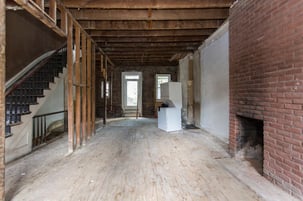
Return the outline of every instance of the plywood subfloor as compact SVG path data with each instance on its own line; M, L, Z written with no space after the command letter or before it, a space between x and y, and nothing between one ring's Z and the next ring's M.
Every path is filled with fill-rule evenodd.
M113 121L106 127L99 130L96 136L91 139L88 144L71 155L65 156L67 149L67 138L65 137L23 158L8 165L6 169L6 184L7 200L44 201L149 201L254 201L262 200L259 196L226 170L220 161L230 158L224 148L224 144L219 143L216 139L200 130L188 130L172 133L166 133L156 128L156 120L152 119L125 120Z

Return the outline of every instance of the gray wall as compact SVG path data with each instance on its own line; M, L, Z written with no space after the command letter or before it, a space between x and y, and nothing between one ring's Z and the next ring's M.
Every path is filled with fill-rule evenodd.
M229 42L228 23L226 23L213 34L200 48L201 77L201 127L215 135L224 140L228 140L229 128Z
M189 63L190 55L187 56L179 61L179 70L178 81L181 82L182 92L182 114L181 112L182 119L182 123L184 127L187 123L187 115L188 97L188 84L187 86L188 79Z
M58 80L58 84L56 88L52 91L50 96L49 97L39 109L37 113L35 114L38 115L45 114L54 112L63 111L64 110L64 106L65 98L64 100L65 94L64 88L65 84L65 79L63 78ZM62 120L64 119L64 115L65 114L62 113L53 115L47 117L46 120L47 127L53 122L54 122L58 120Z
M200 127L200 120L201 112L200 114L201 106L201 73L200 56L200 52L198 51L196 51L193 56L193 77L194 95L194 122L195 126Z

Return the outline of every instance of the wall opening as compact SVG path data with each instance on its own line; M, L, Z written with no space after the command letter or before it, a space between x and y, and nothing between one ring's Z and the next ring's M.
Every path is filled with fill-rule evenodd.
M262 120L253 119L244 117L238 116L239 124L239 134L237 140L237 148L238 152L237 152L236 156L241 159L246 160L250 162L251 166L255 168L257 172L263 175L263 171L264 149L264 139L263 130L264 124Z
M142 112L142 73L140 72L122 72L122 107L124 112L124 116L141 116Z

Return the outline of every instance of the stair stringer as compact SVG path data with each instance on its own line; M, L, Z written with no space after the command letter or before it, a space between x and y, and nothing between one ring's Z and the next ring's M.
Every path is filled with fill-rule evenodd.
M33 118L36 114L40 108L49 97L50 99L52 95L55 90L58 86L60 82L60 80L65 79L67 73L67 69L63 67L63 73L59 73L59 77L55 77L54 83L50 83L49 85L50 89L46 90L44 90L44 97L40 98L37 99L38 104L36 105L30 105L30 109L31 113L26 115L22 115L21 118L22 124L15 126L11 127L11 131L13 135L10 137L6 138L5 143L5 161L6 163L12 161L29 153L32 151L32 136Z

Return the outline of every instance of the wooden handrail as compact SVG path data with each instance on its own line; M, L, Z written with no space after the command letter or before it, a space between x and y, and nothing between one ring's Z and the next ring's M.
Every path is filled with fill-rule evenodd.
M58 49L48 57L41 61L34 67L30 70L22 77L19 79L6 90L5 95L6 96L10 94L11 93L27 79L31 76L37 71L41 68L55 55L64 48L66 47L66 43Z

